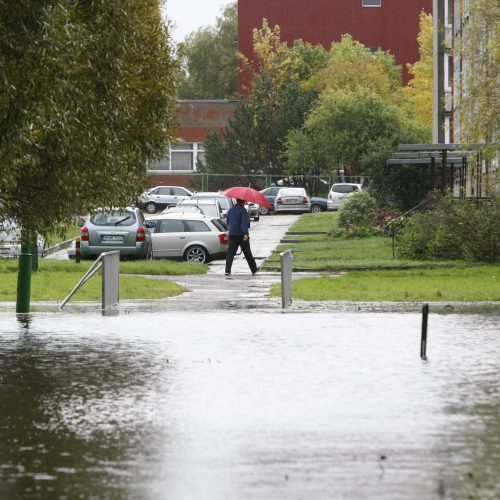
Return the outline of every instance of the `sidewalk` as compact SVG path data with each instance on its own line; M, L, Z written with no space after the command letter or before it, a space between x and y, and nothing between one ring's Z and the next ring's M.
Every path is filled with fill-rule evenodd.
M207 275L169 276L163 276L156 278L173 281L185 287L190 291L174 298L170 298L161 305L170 310L187 310L198 311L238 309L277 309L281 307L281 301L280 297L270 298L269 291L272 284L280 282L280 273L274 272L259 272L253 277L243 254L236 256L232 268L232 279L226 279L224 275L225 261L221 260L211 262ZM269 256L278 245L290 226L298 219L299 215L268 215L260 218L259 222L251 222L250 237L252 252L258 266Z

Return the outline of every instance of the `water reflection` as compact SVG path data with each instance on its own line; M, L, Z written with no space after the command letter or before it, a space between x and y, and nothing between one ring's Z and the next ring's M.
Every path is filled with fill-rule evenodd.
M419 360L420 314L344 313L340 314L174 313L132 314L111 317L88 314L35 314L25 323L8 314L0 315L0 498L167 498L171 499L406 498L494 498L499 496L500 440L499 416L500 397L498 316L456 315L430 316L427 364Z

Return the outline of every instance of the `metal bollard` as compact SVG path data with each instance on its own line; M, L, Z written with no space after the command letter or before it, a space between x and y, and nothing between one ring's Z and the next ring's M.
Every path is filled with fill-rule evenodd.
M422 360L427 360L426 354L427 340L427 333L428 319L429 305L425 304L422 308L422 316L421 339L421 343L420 356Z
M80 236L78 236L75 241L75 261L76 263L80 263L81 256L80 249Z

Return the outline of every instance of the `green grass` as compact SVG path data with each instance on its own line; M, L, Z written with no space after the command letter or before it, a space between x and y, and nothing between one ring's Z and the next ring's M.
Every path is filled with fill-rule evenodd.
M151 261L124 261L120 263L120 299L155 299L164 298L182 293L185 289L174 283L158 280L152 280L141 277L124 276L124 274L149 275L168 275L172 276L190 274L202 274L206 272L208 266L202 264L171 261L167 260L155 260ZM63 300L83 276L94 261L83 261L77 265L75 262L40 259L39 264L39 271L32 274L31 301L59 301ZM0 259L0 301L16 301L18 259ZM75 300L101 300L101 280L99 275L94 275L75 296Z
M294 281L292 287L292 296L296 299L311 301L399 301L405 302L420 301L500 301L500 266L480 266L475 268L390 271L354 271L340 276L324 276L317 278L305 278ZM280 286L274 285L271 292L273 296L280 296Z
M325 241L317 242L306 241L292 244L283 243L279 245L270 257L265 262L262 268L270 270L279 267L279 253L288 249L292 250L294 266L297 269L308 270L337 269L335 270L362 269L418 268L431 267L448 267L452 266L463 267L469 265L462 261L444 260L412 260L393 258L391 238L382 236L374 236L367 238L351 239L329 238L325 237Z
M62 234L56 231L48 234L46 238L46 246L50 247L54 245L74 238L80 234L81 227L75 223L67 228Z
M290 227L289 231L294 232L316 232L320 231L325 233L331 229L337 226L337 220L338 216L337 212L324 212L316 214L303 214L294 225Z

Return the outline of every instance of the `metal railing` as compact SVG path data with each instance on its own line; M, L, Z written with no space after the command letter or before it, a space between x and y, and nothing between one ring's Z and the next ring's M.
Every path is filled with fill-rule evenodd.
M102 267L102 308L103 310L119 302L119 269L120 255L119 251L110 251L101 254L74 288L62 302L59 308L61 311L67 303L76 292Z
M287 250L284 252L280 253L281 273L281 286L282 308L284 309L288 307L292 302L292 278L293 262L293 258L291 250Z

